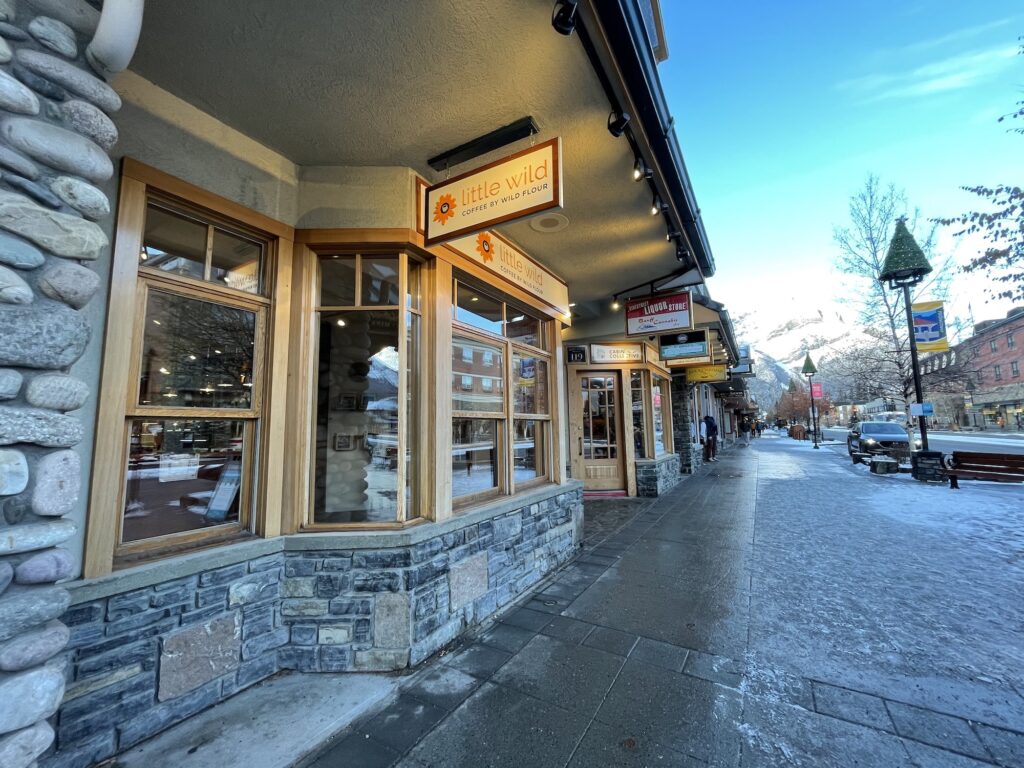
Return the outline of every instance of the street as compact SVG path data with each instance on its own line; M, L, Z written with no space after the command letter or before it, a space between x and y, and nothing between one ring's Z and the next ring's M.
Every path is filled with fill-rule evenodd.
M929 450L938 450L948 454L957 451L1000 453L1020 455L1024 453L1024 432L1019 437L1006 432L994 435L983 432L964 432L960 433L944 432L929 432ZM845 444L849 430L845 428L822 428L822 434L826 439L839 441Z
M917 483L906 476L873 476L850 463L840 446L824 450L774 434L730 450L661 499L587 500L585 553L496 622L410 675L397 702L339 736L312 764L316 766L575 766L713 766L834 768L969 768L1024 765L1024 601L1024 487L965 482L962 491Z

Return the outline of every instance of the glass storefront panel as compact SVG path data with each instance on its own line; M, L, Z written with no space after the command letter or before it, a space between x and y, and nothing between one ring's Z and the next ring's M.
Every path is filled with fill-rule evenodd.
M504 400L503 348L464 337L454 336L452 351L452 410L479 413L503 413L505 409Z
M366 306L374 305L389 306L395 306L399 304L399 271L400 265L398 256L362 256L360 260L361 286L361 305Z
M129 420L129 444L121 541L127 543L238 522L242 490L249 481L243 470L243 457L247 448L246 421L226 419L185 419L166 417L136 417Z
M352 255L333 255L320 259L320 307L343 307L355 305L355 283L356 257Z
M634 457L640 459L647 458L646 437L646 420L644 411L643 384L643 372L635 370L630 372L630 387L634 445Z
M256 294L263 293L263 270L264 248L262 243L247 239L231 233L215 228L213 233L211 259L211 270L210 279L234 289Z
M543 349L547 348L542 330L544 326L543 322L538 318L509 305L506 309L508 316L505 335L514 341Z
M478 419L453 418L451 471L452 475L452 497L457 498L497 489L499 485L498 420Z
M139 404L159 407L252 408L252 398L256 312L150 289L148 293L140 368Z
M513 450L513 474L516 484L524 483L546 475L546 422L535 420L522 420L516 419L514 423Z
M652 397L653 433L654 438L655 456L659 457L667 452L667 437L664 426L664 409L667 405L668 389L666 380L661 377L653 376Z
M498 335L502 334L503 316L503 303L480 291L473 287L456 281L455 310L455 319L474 327Z
M530 414L549 414L548 363L546 359L521 354L517 352L513 354L512 378L513 392L513 409L515 413Z
M146 219L142 247L139 257L139 265L170 273L204 280L208 228L206 224L150 203L146 211Z
M406 416L405 425L406 439L405 462L405 519L412 519L420 516L418 506L418 475L417 468L422 458L420 447L421 443L419 399L418 394L421 390L420 332L421 318L414 313L406 312L406 351L407 355L406 376Z
M314 521L318 523L393 522L398 517L398 443L399 423L398 378L399 311L374 311L323 312L320 321L315 436Z

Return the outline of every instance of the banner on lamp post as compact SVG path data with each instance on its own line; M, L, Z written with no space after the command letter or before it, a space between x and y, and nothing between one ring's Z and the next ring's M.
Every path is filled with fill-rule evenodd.
M946 325L944 314L944 302L940 301L915 303L911 305L915 340L919 352L940 352L949 350Z
M823 385L820 383L811 383L811 396L816 399L820 399L823 398Z

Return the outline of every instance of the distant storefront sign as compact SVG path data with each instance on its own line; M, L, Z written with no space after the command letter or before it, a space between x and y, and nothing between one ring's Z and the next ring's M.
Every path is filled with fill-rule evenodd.
M814 398L819 399L823 398L823 385L820 383L811 383L811 396Z
M723 365L709 365L692 367L686 369L686 381L692 383L706 383L724 381L728 381L728 375L727 366Z
M593 343L590 347L591 363L642 362L643 358L642 344L601 345Z
M485 231L472 236L455 239L445 244L451 249L481 265L488 270L514 283L559 312L563 317L563 322L568 323L570 312L567 285L561 280L504 237L492 231Z
M513 220L536 214L562 205L561 164L561 142L559 137L434 185L427 189L424 216L426 227L426 246L432 246Z
M940 352L949 350L943 302L936 301L934 302L924 302L912 304L913 325L916 344L920 352Z
M682 360L695 363L700 362L711 363L708 342L708 335L706 330L694 330L682 333L662 334L658 337L660 356L663 361L675 361Z
M626 334L632 336L646 336L679 331L693 330L692 302L689 290L673 294L626 300Z

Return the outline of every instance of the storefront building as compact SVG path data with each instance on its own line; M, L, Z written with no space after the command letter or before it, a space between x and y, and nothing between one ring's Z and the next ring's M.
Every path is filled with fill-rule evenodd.
M586 317L614 316L607 299L629 282L678 271L709 277L714 265L657 78L656 62L666 54L655 2L499 4L454 3L301 5L207 2L156 4L108 0L102 12L83 0L0 2L13 63L0 65L0 264L0 740L23 765L84 766L99 762L277 672L391 671L417 664L507 604L573 556L579 546L587 471L616 462L620 491L665 493L702 409L717 407L705 387L687 387L679 419L675 378L644 340L639 361L570 363L563 340ZM471 175L508 166L509 197L553 193L552 204L482 225L493 189ZM493 57L496 37L508 45L500 61Z

